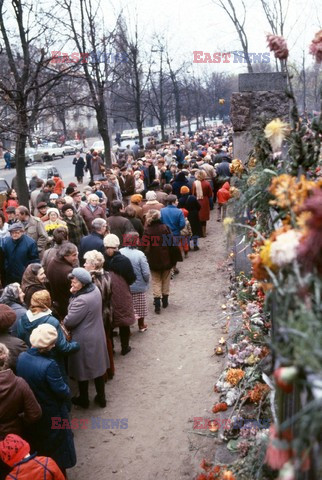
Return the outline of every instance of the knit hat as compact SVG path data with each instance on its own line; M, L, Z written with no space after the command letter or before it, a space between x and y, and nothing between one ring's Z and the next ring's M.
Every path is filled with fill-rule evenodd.
M188 187L186 186L182 186L180 189L180 194L184 194L182 195L189 193L190 191Z
M45 202L41 202L37 204L37 208L38 210L42 208L47 207L47 203Z
M40 325L32 331L31 335L29 340L32 347L39 348L46 348L55 343L57 339L58 335L56 328L53 325L46 323Z
M73 210L74 213L75 211L74 206L72 204L68 203L66 203L66 205L65 203L61 209L62 213L64 213L69 209Z
M16 319L16 314L14 310L9 306L5 304L0 304L0 332L3 332L7 330L12 326Z
M24 459L24 457L30 453L30 447L27 442L17 435L13 434L8 434L4 439L4 440L0 442L0 457L4 463L12 467L17 463Z
M56 214L59 218L59 210L56 208L50 208L47 210L47 214L49 217L50 213L56 213Z
M69 279L70 278L76 277L75 278L84 285L86 285L92 282L92 278L89 272L85 269L81 267L77 267L76 269L75 267L69 275Z
M120 244L120 241L118 237L114 234L109 234L105 236L103 240L104 246L107 248L118 248Z
M146 199L147 201L151 201L156 200L157 197L155 192L153 191L148 191L146 194Z
M143 197L141 197L143 196L139 194L136 194L132 195L130 199L132 203L139 203L141 202Z

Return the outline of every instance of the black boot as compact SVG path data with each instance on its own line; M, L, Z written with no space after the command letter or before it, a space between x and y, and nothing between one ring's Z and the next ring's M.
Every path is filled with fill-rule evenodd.
M88 386L88 381L79 381L78 384L80 393L78 397L72 397L71 402L75 405L79 406L85 409L89 408Z
M95 386L96 392L97 393L94 399L94 402L102 408L105 408L106 406L105 387L104 376L102 376L94 379Z
M128 326L121 326L123 327L119 327L120 338L121 344L122 350L121 348L121 353L123 356L130 352L131 351L131 347L129 345L130 331L130 327Z
M156 314L160 314L161 312L161 299L160 297L156 297L154 298L155 312Z
M163 308L167 308L168 306L168 299L169 295L163 295L162 298L162 304Z

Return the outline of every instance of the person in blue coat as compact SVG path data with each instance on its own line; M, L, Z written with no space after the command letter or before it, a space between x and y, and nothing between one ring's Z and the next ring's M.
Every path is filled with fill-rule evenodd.
M70 388L63 379L57 362L50 356L50 352L54 347L58 337L57 329L52 324L42 324L33 330L30 336L30 342L32 346L28 351L20 354L17 363L17 375L23 378L29 385L42 409L42 417L34 423L28 439L32 445L32 449L37 451L38 455L51 457L65 474L66 469L76 465L76 455L68 411L67 402L70 396Z
M176 207L177 197L174 195L169 195L167 199L168 205L160 210L161 218L161 222L169 227L171 231L174 236L179 236L181 231L185 226L185 219L182 211Z
M50 308L51 306L51 298L49 292L45 290L34 292L31 298L30 309L17 321L17 337L24 341L29 347L31 346L30 337L34 329L43 324L49 324L55 327L57 331L57 340L55 346L51 351L51 357L55 359L60 367L61 373L67 384L67 377L64 364L64 356L72 353L78 351L80 347L76 341L68 342L63 332L59 321L54 317Z
M3 245L5 277L6 285L17 282L21 283L22 278L25 268L32 263L40 263L37 245L35 241L25 234L24 226L20 221L9 226L8 230L10 234L10 237L6 238Z

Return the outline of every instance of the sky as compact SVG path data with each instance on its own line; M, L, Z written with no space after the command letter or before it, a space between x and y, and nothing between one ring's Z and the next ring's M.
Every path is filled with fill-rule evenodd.
M111 18L111 11L119 12L121 8L128 23L134 31L135 19L138 19L139 31L142 36L142 40L148 47L152 33L157 32L166 38L173 59L177 59L179 64L182 59L187 60L195 71L205 68L204 64L193 63L193 51L201 51L209 53L239 51L241 47L233 24L225 12L211 0L103 0L104 16ZM319 19L319 8L320 0L282 0L285 10L288 6L285 34L290 52L290 60L301 63L304 49L306 66L314 62L308 52L309 45L316 32L322 28L322 12ZM246 21L246 30L249 42L249 51L256 53L269 52L266 43L266 33L270 33L270 28L262 9L260 0L244 0L247 8ZM242 64L233 63L231 58L229 63L207 64L207 70L241 73L246 72L246 67ZM241 13L241 0L233 0L236 11ZM275 0L266 0L271 6ZM274 60L272 53L270 62Z

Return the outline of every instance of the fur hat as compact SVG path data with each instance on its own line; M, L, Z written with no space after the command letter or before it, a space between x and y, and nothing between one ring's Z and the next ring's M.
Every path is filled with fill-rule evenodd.
M137 204L141 202L143 197L141 197L143 196L139 194L135 194L133 195L132 195L130 199L132 203L137 203Z
M65 203L61 209L62 213L64 213L69 209L73 210L74 213L75 211L75 209L73 205L69 203L66 203L66 205Z
M57 339L58 335L56 328L53 325L46 323L40 325L33 330L30 336L30 343L32 347L39 348L46 348L55 343Z
M0 457L4 463L12 467L17 463L24 459L30 452L30 447L27 442L17 435L13 434L8 434L4 439L4 440L0 442Z
M107 234L104 238L103 240L105 248L118 248L120 244L120 241L118 237L114 234Z
M146 200L148 201L152 201L156 200L157 197L155 192L153 191L148 191L146 194Z
M50 213L55 213L59 218L60 213L59 215L59 210L56 208L50 208L47 210L47 214L49 217Z

